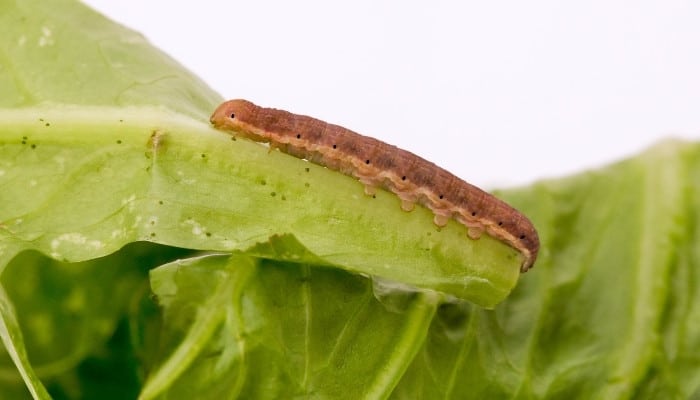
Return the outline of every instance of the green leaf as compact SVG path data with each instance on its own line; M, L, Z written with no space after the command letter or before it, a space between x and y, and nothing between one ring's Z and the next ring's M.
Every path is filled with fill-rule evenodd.
M71 0L56 0L50 6L40 1L15 1L3 0L0 4L0 94L0 108L5 109L25 109L42 105L54 108L62 104L89 106L88 110L98 106L120 109L125 107L135 109L145 107L165 108L203 121L221 99L198 78L185 70L167 55L154 48L139 34L114 23L88 8Z
M145 295L148 299L147 274L148 269L161 264L164 259L187 255L188 251L164 248L144 243L138 243L129 246L110 256L78 263L66 263L58 262L33 251L23 252L13 259L3 273L0 281L6 289L6 298L11 299L17 312L13 325L22 327L22 331L17 331L14 338L27 347L27 356L23 347L7 347L11 351L16 351L24 361L31 360L31 367L25 372L30 377L36 373L37 393L43 391L37 378L51 382L55 392L80 393L85 391L77 375L87 362L93 364L99 353L109 351L101 347L113 334L117 326L132 306L133 302ZM5 377L5 385L0 384L0 394L20 383L14 364L18 362L17 355L11 358L4 354L0 359L0 376ZM91 373L94 378L94 365Z
M533 218L543 242L539 261L515 288L521 256L494 239L469 240L459 223L437 230L427 209L402 212L396 197L381 190L375 198L364 196L362 185L346 176L211 129L207 118L221 98L199 80L134 33L73 2L0 1L0 307L0 336L8 352L0 357L0 398L49 398L45 386L54 398L261 398L296 396L320 398L554 398L697 398L700 394L700 300L698 293L700 145L667 141L634 158L594 171L498 194Z
M290 234L326 264L449 293L490 307L505 297L517 281L521 255L488 235L477 241L467 239L465 228L454 222L439 230L433 225L430 211L420 208L410 213L401 211L398 198L385 191L375 197L364 196L361 183L340 174L243 140L231 141L227 135L179 115L147 109L99 109L64 107L1 112L7 129L0 151L0 160L4 160L0 184L7 188L0 196L0 202L9 206L0 210L6 247L33 248L65 261L78 261L106 255L135 240L147 240L173 246L224 251L245 250L275 235ZM93 132L112 132L100 136Z
M398 291L387 288L374 288L368 279L337 270L294 263L286 264L267 261L259 263L248 257L215 255L186 260L166 265L152 271L153 290L164 309L164 325L159 342L166 345L161 351L168 357L153 370L140 398L150 399L161 393L163 398L278 398L295 396L338 399L383 398L391 392L422 343L429 327L439 296L427 293Z

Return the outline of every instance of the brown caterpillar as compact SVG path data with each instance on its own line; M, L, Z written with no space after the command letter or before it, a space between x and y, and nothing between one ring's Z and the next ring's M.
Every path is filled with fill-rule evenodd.
M275 109L259 107L246 100L232 100L222 103L209 119L215 127L255 141L269 143L272 148L343 173L358 179L365 185L367 194L371 194L377 186L395 193L402 201L402 209L411 211L416 202L435 212L435 225L444 226L451 217L466 226L469 238L478 239L484 231L489 235L504 242L522 253L524 260L520 271L525 272L534 264L539 248L539 238L534 226L526 217L504 202L455 176L434 164L414 154L378 140L320 120Z

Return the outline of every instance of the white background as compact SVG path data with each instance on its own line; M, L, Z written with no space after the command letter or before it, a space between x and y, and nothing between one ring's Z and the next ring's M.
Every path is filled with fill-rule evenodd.
M356 0L344 2L320 1L257 1L87 0L88 4L114 20L143 33L149 40L198 75L225 98L245 98L261 105L314 116L406 148L448 169L468 181L484 187L525 184L539 178L563 176L629 156L666 137L700 138L700 1L588 1L584 2L542 1L398 1Z

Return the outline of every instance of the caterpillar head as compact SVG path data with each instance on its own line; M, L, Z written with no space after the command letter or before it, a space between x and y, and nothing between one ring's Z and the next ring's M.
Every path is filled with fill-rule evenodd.
M210 122L214 125L215 128L234 132L237 136L241 136L260 141L266 141L259 129L256 129L256 119L259 109L259 107L249 101L241 99L237 99L227 101L218 106L210 118Z

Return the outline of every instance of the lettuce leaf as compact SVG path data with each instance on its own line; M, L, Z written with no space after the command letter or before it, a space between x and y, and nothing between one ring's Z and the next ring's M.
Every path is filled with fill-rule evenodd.
M520 254L493 239L468 240L462 227L454 222L438 232L425 208L403 213L395 196L380 191L375 198L364 195L362 185L346 176L211 129L207 118L222 97L137 34L72 1L31 1L3 3L0 21L0 333L7 353L0 356L0 394L2 398L319 398L686 398L700 396L697 352L700 335L697 268L698 144L668 141L630 159L599 170L496 193L530 216L539 230L543 248L535 269L519 280Z

